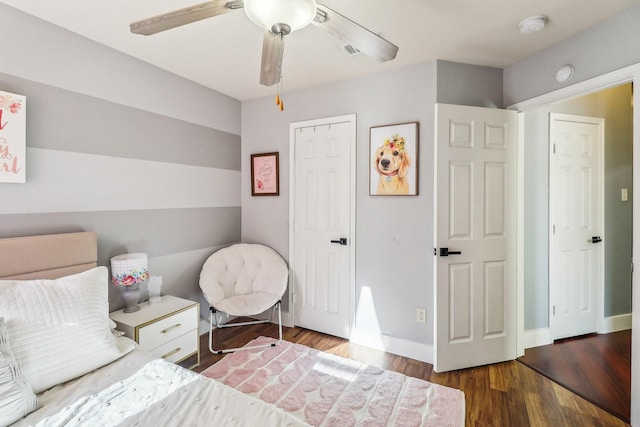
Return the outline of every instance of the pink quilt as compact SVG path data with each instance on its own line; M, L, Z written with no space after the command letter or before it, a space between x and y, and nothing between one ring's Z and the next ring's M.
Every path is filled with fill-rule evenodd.
M202 373L207 376L243 392L275 405L314 426L453 426L464 427L465 409L464 395L462 391L367 365L300 345L284 341L279 346L231 353ZM275 341L271 338L259 337L246 345Z

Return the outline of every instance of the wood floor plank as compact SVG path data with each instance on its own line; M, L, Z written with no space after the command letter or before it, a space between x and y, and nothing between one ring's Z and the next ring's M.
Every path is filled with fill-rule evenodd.
M631 330L606 334L594 334L587 336L561 340L549 345L527 349L524 356L518 360L535 370L623 420L628 421L630 417L631 387L630 363L631 355Z
M430 364L357 345L342 339L300 328L285 328L284 333L285 340L356 360L374 366L391 370L438 384L461 389L465 394L466 416L466 426L471 427L585 427L589 426L624 427L629 425L522 364L514 361L475 368L436 374ZM233 328L215 331L216 341L228 346L239 347L259 336L277 337L277 326L267 324L247 327L240 333ZM208 349L208 339L206 334L201 337L201 364L193 370L200 372L225 356L211 354Z

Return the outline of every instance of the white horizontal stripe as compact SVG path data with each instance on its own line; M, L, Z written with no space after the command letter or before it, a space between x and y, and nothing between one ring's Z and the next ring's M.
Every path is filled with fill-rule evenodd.
M0 184L0 214L36 213L41 212L70 212L116 210L133 210L212 207L240 207L240 171L229 170L160 162L33 148L27 148L27 184Z

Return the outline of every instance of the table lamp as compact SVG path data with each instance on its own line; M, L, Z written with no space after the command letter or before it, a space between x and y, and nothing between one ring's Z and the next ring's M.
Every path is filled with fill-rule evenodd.
M112 281L120 290L126 305L124 312L128 313L137 311L141 308L137 305L140 295L139 284L149 278L148 263L148 258L146 253L130 253L116 256L111 259Z

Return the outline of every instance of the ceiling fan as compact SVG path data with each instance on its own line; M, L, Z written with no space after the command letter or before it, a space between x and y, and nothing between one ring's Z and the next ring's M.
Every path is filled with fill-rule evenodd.
M260 77L260 85L271 86L280 81L285 36L312 23L354 47L361 52L382 62L396 58L398 47L378 35L322 4L317 4L314 0L214 0L135 22L130 25L130 31L136 34L149 35L244 8L246 14L252 22L266 30L263 41L262 58Z

